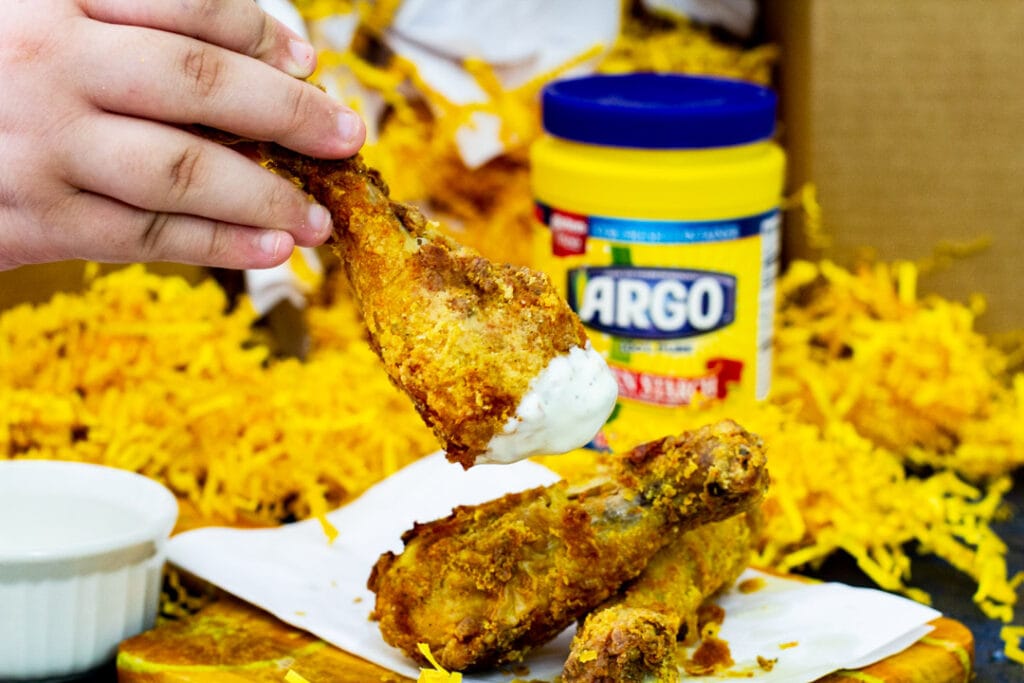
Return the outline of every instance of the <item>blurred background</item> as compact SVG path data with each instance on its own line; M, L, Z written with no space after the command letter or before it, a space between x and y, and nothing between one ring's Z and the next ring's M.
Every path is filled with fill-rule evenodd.
M651 71L717 75L769 85L781 97L777 139L787 153L782 272L778 290L773 390L767 401L682 408L643 424L614 423L607 434L613 448L727 415L765 436L772 456L773 489L765 505L766 537L756 561L763 566L880 587L926 601L970 625L977 639L979 680L1020 680L1018 604L1022 555L1020 466L1024 461L1024 311L1018 273L1024 255L1024 40L1024 4L1016 0L955 1L687 0L468 2L297 0L263 3L310 35L321 56L314 80L363 114L371 132L362 155L386 180L395 199L416 203L450 235L497 260L530 265L533 212L528 149L541 133L538 93L552 79L583 73ZM166 483L182 500L182 529L211 523L274 524L322 514L437 446L406 401L388 384L363 340L358 314L327 248L296 256L280 271L255 275L165 264L126 268L76 262L27 267L0 273L0 458L56 458L100 462L138 471ZM165 597L165 616L185 616L203 601L170 580ZM569 479L583 471L592 451L550 461Z

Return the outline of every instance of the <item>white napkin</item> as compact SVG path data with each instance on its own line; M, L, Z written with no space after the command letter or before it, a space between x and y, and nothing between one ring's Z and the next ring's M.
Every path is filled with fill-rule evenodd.
M429 86L453 103L462 105L487 101L488 96L463 66L465 58L477 58L487 63L505 88L515 88L535 77L552 71L597 46L610 48L618 36L621 6L619 0L519 0L515 2L480 2L476 0L403 0L383 39L391 49L416 65L420 76ZM459 131L456 142L464 162L470 168L478 167L505 151L499 135L501 122L491 114L478 112L471 123Z
M482 465L465 472L438 453L417 461L369 490L358 499L327 516L341 534L330 546L316 519L267 530L205 528L172 537L167 550L170 562L345 650L405 676L417 678L419 666L383 641L376 623L368 620L375 596L365 587L371 567L383 551L401 551L400 535L414 524L446 516L455 505L479 503L510 492L552 483L558 479L552 471L526 460L512 465ZM930 630L926 623L940 615L935 610L881 591L853 588L838 584L812 584L749 571L740 580L758 576L764 579L765 587L752 593L729 592L719 601L727 613L720 636L728 642L738 670L751 673L762 681L810 682L838 668L862 666L905 648ZM551 680L561 672L573 628L526 659L530 680ZM509 683L515 676L497 671L463 677L466 683ZM770 674L756 664L757 656L778 660Z
M298 308L304 308L306 304L307 286L298 278L289 261L284 263L267 269L252 269L244 271L245 285L253 306L258 315L264 315L282 301L287 300ZM265 11L303 38L309 39L305 23L295 7L287 0L257 0L257 4ZM318 274L322 273L323 267L314 249L298 247L299 256L304 259L309 268Z
M304 282L295 271L291 259L277 266L264 269L252 269L244 271L244 282L252 304L258 315L264 315L282 301L288 300L297 308L305 308L306 298L313 288L312 283ZM302 258L307 268L319 277L323 275L324 268L314 248L298 247L291 258Z
M643 0L643 4L649 9L687 17L699 24L722 27L738 37L749 38L753 30L758 10L758 3L753 0Z
M257 5L270 15L282 23L288 28L307 40L309 39L305 23L301 15L292 3L288 0L256 0Z
M622 3L618 0L519 0L515 2L480 2L476 0L403 0L381 38L391 50L413 63L426 85L452 103L463 105L487 102L488 96L462 64L467 57L485 61L505 88L512 89L564 65L598 45L610 49L619 35ZM645 0L644 4L654 10L687 16L700 23L721 26L739 36L749 36L756 17L755 0ZM475 169L504 152L500 119L491 113L475 112L470 122L459 129L455 141L464 164ZM342 73L325 80L329 92L344 100L357 99L373 139L377 125L376 117L383 111L383 102ZM354 11L315 22L313 35L338 50L347 49L358 18ZM592 70L596 61L575 68L570 75L579 75ZM269 5L283 0L261 0Z
M883 591L851 587L836 583L813 583L783 578L749 569L736 582L759 578L764 582L762 589L745 594L733 588L715 601L726 611L719 637L728 643L735 665L733 670L754 672L756 681L797 683L814 681L835 670L861 668L905 649L933 629L927 622L942 615L929 607ZM778 660L771 672L762 671L757 664L757 656Z

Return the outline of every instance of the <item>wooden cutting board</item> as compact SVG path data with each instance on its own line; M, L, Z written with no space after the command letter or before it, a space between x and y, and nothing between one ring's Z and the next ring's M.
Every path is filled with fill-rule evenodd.
M263 611L225 595L190 618L167 623L124 642L121 646L117 662L119 683L201 683L282 682L288 670L294 670L312 683L398 683L410 680L346 653L308 634L292 628ZM822 679L819 683L965 683L973 667L974 645L972 633L959 622L946 618L940 618L932 622L936 629L925 638L901 653L861 670L837 672ZM529 680L529 674L520 672L519 679Z

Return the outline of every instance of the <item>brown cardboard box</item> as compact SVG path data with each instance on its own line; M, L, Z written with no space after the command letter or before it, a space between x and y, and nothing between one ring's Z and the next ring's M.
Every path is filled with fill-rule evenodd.
M25 266L11 271L0 271L0 311L21 303L39 303L47 301L57 292L78 292L84 287L85 269L85 261L66 261L62 262ZM148 269L162 275L177 275L185 278L191 282L197 282L205 276L205 272L199 267L167 263L146 264ZM102 266L100 273L106 273L124 266L108 264Z
M1024 259L1024 1L1014 0L762 0L769 37L781 45L779 88L782 98L783 140L790 158L790 189L809 181L816 185L832 245L821 252L807 244L798 214L787 217L786 257L831 257L847 264L860 249L872 248L883 259L928 257L943 243L970 244L986 238L990 247L922 278L921 289L961 300L973 293L984 293L991 307L979 324L988 331L1024 328L1024 299L1016 275ZM19 300L42 300L58 289L74 289L80 281L80 266L57 265L0 274L0 308Z
M807 243L798 215L787 217L786 257L825 255L848 263L858 250L869 246L883 259L923 259L944 243L963 245L987 239L990 247L921 278L921 289L963 301L972 293L983 293L991 307L978 323L987 332L1024 328L1024 300L1018 275L1024 262L1024 3L1019 0L856 0L768 0L763 6L769 37L781 44L779 86L782 102L783 140L790 158L790 189L814 182L832 245L820 252Z

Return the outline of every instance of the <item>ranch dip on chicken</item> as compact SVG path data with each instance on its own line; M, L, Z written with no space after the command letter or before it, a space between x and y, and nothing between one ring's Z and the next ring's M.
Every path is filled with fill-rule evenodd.
M567 354L554 357L534 379L517 407L516 414L507 421L502 432L495 435L488 444L487 450L476 458L475 464L494 463L508 464L533 455L563 453L582 446L589 442L602 426L614 407L618 393L617 382L601 355L587 341L586 348L574 347Z
M312 159L270 144L258 143L254 154L269 168L293 179L331 211L334 228L332 244L359 306L369 342L390 378L410 399L426 424L434 431L449 460L467 468L482 462L507 463L538 453L555 454L585 445L598 431L611 412L617 397L616 380L597 349L592 348L581 320L545 273L508 263L497 263L446 235L414 206L391 200L383 179L357 156L341 160Z

